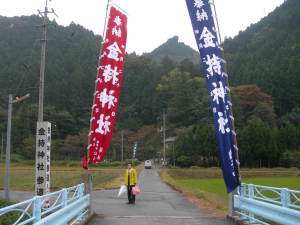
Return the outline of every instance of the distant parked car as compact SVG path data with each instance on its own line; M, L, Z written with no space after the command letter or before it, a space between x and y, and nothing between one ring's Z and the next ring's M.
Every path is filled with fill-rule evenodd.
M146 160L145 163L145 169L151 169L152 167L152 162L150 160Z

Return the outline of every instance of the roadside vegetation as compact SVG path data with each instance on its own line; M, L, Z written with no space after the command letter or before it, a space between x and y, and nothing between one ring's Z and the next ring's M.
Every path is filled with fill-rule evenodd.
M175 189L185 194L188 199L200 207L214 212L219 215L225 215L228 207L228 195L227 195L221 171L219 168L195 168L183 169L176 168L163 170L160 174L164 181L170 185ZM260 169L241 169L242 183L248 183L267 186L278 187L283 187L295 190L300 190L300 170L296 168L275 168L271 169L264 168Z
M16 220L21 214L20 212L12 212L5 214L5 216L0 216L0 225L4 225L13 224ZM4 200L5 199L0 198L0 208L1 208L17 203L15 202L9 202L9 203Z
M124 170L127 166L126 162L124 162L122 167L122 162L103 162L98 164L90 166L89 173L91 173L93 177L93 189L96 190L118 188L123 180L123 176ZM51 164L51 191L55 191L67 187L73 186L81 183L81 174L87 172L81 168L79 161L52 161ZM28 191L33 191L34 189L35 170L34 161L25 161L22 163L12 163L11 168L11 175L10 186L11 190ZM4 163L0 163L0 189L3 189L3 185L5 165Z

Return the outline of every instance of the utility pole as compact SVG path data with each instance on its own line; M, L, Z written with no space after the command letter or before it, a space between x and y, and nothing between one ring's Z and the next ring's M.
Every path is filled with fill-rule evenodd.
M121 160L123 166L123 130L121 130Z
M43 122L43 115L44 95L44 84L45 70L46 54L47 34L47 30L48 14L51 13L52 13L57 16L53 8L50 12L48 9L48 0L46 0L46 3L44 12L40 12L38 9L38 11L41 16L43 16L43 22L42 29L43 27L42 35L41 44L42 42L41 51L41 55L40 70L39 89L39 96L38 115L38 120L39 122Z
M11 143L11 128L12 108L12 104L15 103L20 102L31 96L28 94L20 98L15 98L17 99L13 100L13 95L11 94L9 94L8 103L8 107L7 126L6 147L6 158L5 167L4 186L5 198L8 203L10 200L9 188L10 184L10 161ZM3 134L2 136L2 143L3 141Z
M165 166L166 160L166 151L165 140L166 136L165 121L165 112L163 109L163 166Z
M42 27L43 29L43 33L41 41L42 42L41 57L40 73L39 90L39 101L38 116L38 120L39 122L43 122L44 118L44 95L45 77L45 73L46 55L47 35L48 15L50 13L52 13L57 16L53 9L52 8L50 12L48 9L48 0L46 0L45 12L40 12L38 9L39 14L44 18Z
M9 202L10 200L9 190L10 178L10 153L11 135L11 124L12 106L12 94L9 94L8 103L8 110L7 123L7 127L6 146L6 157L4 182L4 186L5 196L6 201Z
M44 122L43 116L44 96L44 82L45 72L46 52L47 36L48 14L52 13L57 16L52 8L50 12L48 9L48 0L45 0L45 8L42 13L38 9L39 15L43 17L42 31L41 48L40 74L39 81L39 91L38 114L38 118L36 136L36 172L35 187L36 195L42 196L50 191L50 158L51 136L51 123L47 122ZM47 170L45 172L44 166Z
M38 113L38 121L41 122L43 121L43 111L44 93L44 82L45 66L46 48L46 36L47 16L47 12L46 10L44 18L44 22L42 26L43 28L43 39L40 41L42 41L41 60L40 71L39 90L39 96Z
M175 157L174 146L174 142L172 143L173 157L173 165L175 168Z
M38 120L39 122L43 122L43 113L44 93L44 85L45 65L46 54L47 34L47 22L48 18L47 16L49 12L48 10L47 3L48 1L46 0L45 12L40 12L39 10L39 14L43 15L43 21L42 30L43 28L41 43L42 43L41 50L41 55L40 70L39 89L39 95L38 114Z
M4 153L3 148L4 136L2 131L1 147L1 155L0 160L2 163L3 159L3 155Z

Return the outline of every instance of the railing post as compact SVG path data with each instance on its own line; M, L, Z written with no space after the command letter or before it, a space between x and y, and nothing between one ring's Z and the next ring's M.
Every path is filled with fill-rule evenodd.
M254 192L255 186L253 184L249 184L249 190L247 191L249 191L248 195L249 193L249 198L252 199L254 199L255 195ZM254 214L253 213L249 213L250 221L250 223L254 223L255 222L254 218Z
M83 173L85 174L81 174L82 183L84 183L84 193L86 194L90 194L90 202L89 211L92 212L92 201L91 203L92 195L92 177L90 173Z
M241 184L241 189L240 193L242 197L249 197L247 194L247 190L248 188L248 192L249 194L249 189L247 184ZM241 214L241 219L246 220L247 218L246 216L242 215ZM247 214L247 211L243 210L240 211L242 212L240 213Z
M252 199L254 198L254 185L253 184L249 184L249 198Z
M41 198L38 196L36 196L33 202L33 210L34 222L39 222L37 221L41 220Z
M239 192L239 188L241 187L238 187L230 193L228 195L228 214L230 217L234 216L234 195L238 193Z
M78 184L78 189L77 194L79 198L83 196L84 196L84 184L80 184L79 186Z
M246 197L246 186L247 188L246 184L241 184L241 191L240 192L242 197Z
M77 187L77 194L76 198L80 199L81 198L84 196L85 187L83 183L81 185L80 183ZM84 218L82 214L84 213L84 209L83 211L82 209L81 214L78 218L77 217L78 221L83 221L83 217Z
M62 208L66 207L68 204L68 191L65 187L63 190L62 188ZM66 224L68 223L64 224L64 225L68 225Z
M89 174L88 179L88 185L87 186L88 192L90 195L90 204L89 209L91 213L92 211L92 200L91 202L92 198L92 178L91 174Z
M281 202L283 207L288 207L290 203L290 199L289 190L286 188L282 188L281 191Z
M233 192L232 192L228 194L228 215L232 217L233 215Z
M68 194L67 189L63 189L62 192L62 208L67 206L68 202Z

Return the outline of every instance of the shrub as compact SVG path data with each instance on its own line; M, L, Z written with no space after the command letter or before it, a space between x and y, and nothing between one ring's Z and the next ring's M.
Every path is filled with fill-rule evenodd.
M18 219L21 214L20 212L9 212L11 213L6 213L6 214L0 217L0 225L5 225L12 224ZM14 204L16 204L16 202L7 202L3 199L0 198L0 208L8 206ZM26 219L25 217L24 219Z
M11 162L23 162L24 160L23 156L22 156L18 154L11 154L11 158L10 156Z

